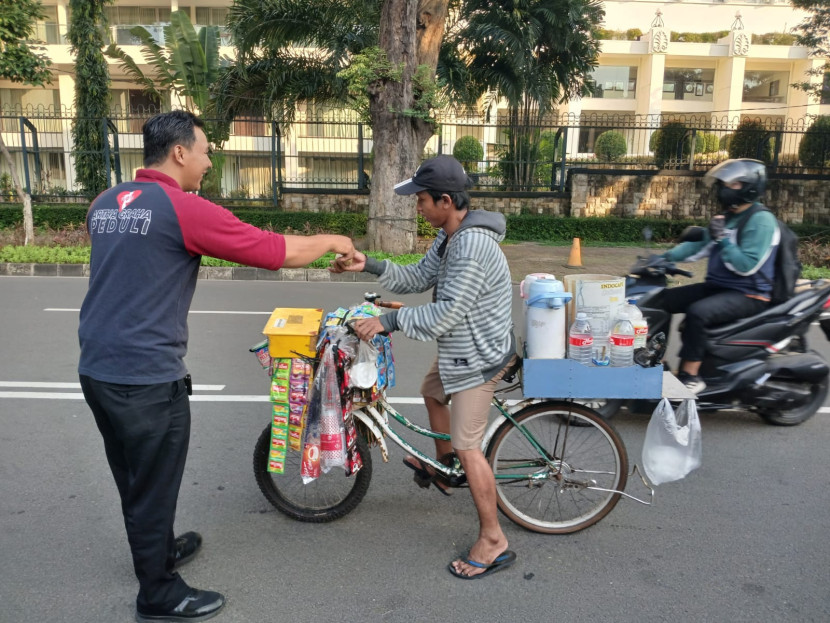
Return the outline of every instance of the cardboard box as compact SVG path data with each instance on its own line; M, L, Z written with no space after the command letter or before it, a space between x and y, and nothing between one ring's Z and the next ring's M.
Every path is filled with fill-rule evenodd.
M268 338L269 354L274 358L289 358L296 357L296 353L312 357L316 354L316 345L323 315L323 309L301 308L275 308L262 332Z

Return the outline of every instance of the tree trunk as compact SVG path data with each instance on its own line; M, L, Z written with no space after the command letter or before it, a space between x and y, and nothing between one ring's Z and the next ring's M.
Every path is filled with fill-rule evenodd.
M418 166L424 146L434 132L434 126L427 121L401 112L415 107L416 94L413 88L412 78L419 65L426 65L434 76L446 17L447 0L386 0L383 5L380 22L379 44L392 64L403 66L401 81L379 80L371 85L369 94L374 150L375 154L369 203L369 217L367 227L369 248L397 254L414 252L417 235L415 200L408 196L400 197L394 194L393 185L412 175Z
M26 246L34 242L33 219L31 197L28 192L24 192L18 176L14 162L0 134L0 149L7 161L15 188L17 194L23 205L24 245Z

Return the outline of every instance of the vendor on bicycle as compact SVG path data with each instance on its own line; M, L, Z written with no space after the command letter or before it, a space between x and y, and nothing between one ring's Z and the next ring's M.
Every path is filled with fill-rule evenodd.
M466 559L455 559L448 568L452 574L467 579L478 578L511 565L516 555L507 549L508 542L498 522L495 477L481 449L495 386L516 360L512 327L512 286L508 263L498 244L504 237L507 222L502 214L468 209L470 200L467 190L472 184L459 162L450 156L439 156L424 162L411 178L394 186L397 195L417 195L417 212L440 232L422 260L415 265L403 266L370 258L357 251L352 261L335 260L332 271L365 271L378 275L380 285L398 294L433 290L433 302L419 306L402 308L379 317L356 320L354 327L359 338L369 341L376 333L401 330L411 339L438 341L438 356L425 376L421 389L432 430L450 434L452 441L434 440L439 459L454 451L463 466L480 521L479 536ZM416 472L415 479L422 487L431 484L447 495L446 487L435 479L434 468L410 455L403 462Z

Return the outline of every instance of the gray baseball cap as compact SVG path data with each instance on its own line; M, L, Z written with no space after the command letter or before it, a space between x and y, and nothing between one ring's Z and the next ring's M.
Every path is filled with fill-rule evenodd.
M457 192L464 191L472 187L473 183L467 175L459 161L450 156L443 155L424 161L418 168L413 177L394 185L394 192L399 195L409 195L426 190L441 192Z

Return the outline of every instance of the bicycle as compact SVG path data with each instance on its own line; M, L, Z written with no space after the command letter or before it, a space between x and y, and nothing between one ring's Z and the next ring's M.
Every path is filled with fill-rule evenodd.
M499 413L485 433L481 448L493 470L497 485L498 507L509 519L532 531L550 534L572 533L594 525L609 513L623 496L645 504L650 504L623 492L628 476L628 459L624 443L614 427L591 408L570 400L561 400L525 398L510 406L502 396L520 388L522 382L512 377L508 386L497 389L492 402ZM373 469L369 443L379 445L384 462L388 462L389 454L385 436L413 456L432 466L442 483L450 487L464 487L465 477L460 463L454 455L439 461L410 444L390 424L390 418L409 430L427 438L449 440L449 436L417 425L394 409L382 394L376 403L355 404L352 412L359 430L357 446L363 465L357 473L347 477L337 468L304 485L300 476L301 452L289 452L285 460L285 474L271 474L267 470L271 428L267 426L256 443L253 464L257 483L267 500L282 513L299 521L323 523L341 518L356 508L368 491ZM643 483L653 496L653 491L643 478ZM381 306L392 306L379 301L374 302Z

